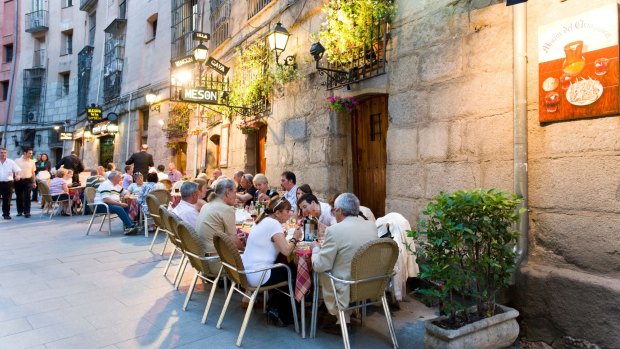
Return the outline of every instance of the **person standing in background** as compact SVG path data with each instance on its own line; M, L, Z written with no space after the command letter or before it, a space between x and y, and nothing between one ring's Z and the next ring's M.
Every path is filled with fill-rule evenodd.
M77 151L71 151L70 155L63 158L58 162L56 166L56 171L62 167L63 167L67 170L73 170L72 183L80 183L79 178L79 174L84 171L84 166L82 162L77 155Z
M39 172L39 167L38 169L37 165L41 160L42 155L41 154L37 154L36 156L35 167L35 180L36 182L36 177ZM33 202L37 202L38 200L38 189L36 188L35 187L32 191L32 197L31 201Z
M141 151L133 154L130 157L125 163L127 165L134 165L134 173L138 172L142 173L145 179L149 171L149 167L153 167L154 165L153 158L151 154L147 153L148 147L147 143L141 146Z
M31 206L31 195L33 188L36 188L35 175L35 163L32 159L33 151L32 149L26 149L21 158L16 159L15 162L20 168L20 180L15 182L16 205L18 213L17 216L23 216L29 219L31 216L30 212Z
M7 152L6 148L0 148L0 196L2 200L2 206L3 218L6 220L10 220L10 202L12 197L13 185L15 181L20 179L21 168L12 160L7 158Z

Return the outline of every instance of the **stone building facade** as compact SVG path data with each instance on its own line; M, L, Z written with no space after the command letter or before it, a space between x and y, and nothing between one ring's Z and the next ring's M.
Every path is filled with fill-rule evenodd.
M15 85L9 85L12 78L12 65L15 69L19 69L18 60L19 57L18 52L19 46L16 45L20 33L15 34L15 15L16 1L5 1L0 8L0 38L1 42L0 53L0 123L0 145L7 141L4 135L5 127L10 119L12 112L11 106L14 105L14 99L11 100L12 91L15 91Z

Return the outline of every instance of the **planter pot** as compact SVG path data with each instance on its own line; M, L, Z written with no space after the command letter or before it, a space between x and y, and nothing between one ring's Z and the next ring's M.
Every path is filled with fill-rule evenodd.
M496 305L505 311L502 313L464 326L458 329L445 329L437 326L432 323L435 319L426 321L425 324L426 331L424 339L425 349L487 349L504 348L509 346L517 339L519 332L519 326L516 319L519 314L517 310L501 305Z

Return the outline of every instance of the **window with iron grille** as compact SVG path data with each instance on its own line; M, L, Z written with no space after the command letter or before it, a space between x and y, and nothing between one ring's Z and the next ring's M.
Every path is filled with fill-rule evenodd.
M126 17L127 13L127 0L121 0L119 3L119 16L118 18L124 19L128 18Z
M273 1L271 0L247 0L248 4L248 20L257 14L270 3Z
M46 70L41 68L36 68L34 69L25 69L23 76L23 92L22 115L22 123L33 123L39 121L44 111L44 105L46 81Z
M93 46L85 46L78 54L78 104L77 113L78 115L84 112L88 103L88 94L94 48Z
M125 48L125 42L126 20L117 18L104 30L105 34L104 69L104 101L106 102L119 96L121 89L121 81L123 68Z
M199 22L198 0L172 0L171 3L172 7L171 20L172 24L171 27L172 49L171 58L173 59L190 54L197 44L193 39L192 34L193 31L197 30Z
M88 25L89 27L88 32L89 30L89 39L88 43L90 46L94 46L95 41L96 25L96 12L93 12L93 13L89 15Z
M226 39L230 37L229 29L229 25L231 9L231 5L230 0L212 0L210 9L211 17L210 15L211 33L211 49L214 49L221 45Z

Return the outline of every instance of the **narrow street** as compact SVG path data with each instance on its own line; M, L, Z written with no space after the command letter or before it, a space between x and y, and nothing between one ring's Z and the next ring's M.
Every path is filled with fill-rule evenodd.
M163 238L156 245L153 253L148 251L152 235L123 236L120 221L113 221L113 233L101 232L84 236L90 216L55 217L50 221L47 216L41 218L39 209L33 211L33 218L16 217L14 206L12 212L13 220L0 221L0 339L0 348L205 348L233 348L242 322L243 310L240 306L240 297L234 296L220 331L214 327L224 301L224 289L218 289L206 326L199 323L207 300L206 294L199 285L185 313L181 310L194 270L187 269L179 291L173 289L171 279L177 269L173 266L166 279L162 275L168 253L160 256ZM318 330L316 339L303 339L294 332L293 326L278 328L268 324L262 310L256 309L252 315L242 346L246 348L342 348L342 338ZM413 300L401 302L401 310L393 313L400 348L423 348L423 318L432 317L435 311ZM390 348L391 344L385 320L379 308L372 308L363 327L357 325L350 336L352 348ZM307 326L311 317L307 308Z

